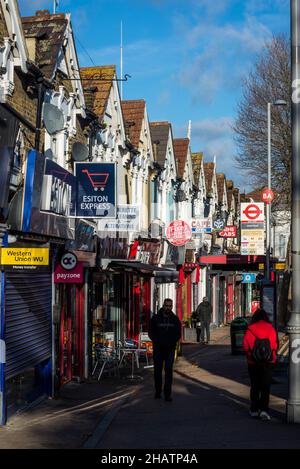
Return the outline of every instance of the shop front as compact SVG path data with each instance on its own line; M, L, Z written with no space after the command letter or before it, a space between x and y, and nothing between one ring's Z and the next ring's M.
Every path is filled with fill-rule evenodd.
M2 299L1 306L3 351L4 355L2 375L2 386L4 398L3 406L2 425L13 414L41 396L51 395L51 373L52 343L51 320L52 282L49 254L49 247L37 247L29 244L25 247L20 245L7 248L1 248L2 282Z
M47 159L42 155L32 150L27 155L24 186L16 192L10 203L8 214L9 235L5 238L6 248L2 248L1 264L3 269L2 276L1 344L4 357L1 376L3 401L1 422L5 423L8 416L37 398L53 394L53 370L54 358L53 351L54 331L52 319L53 288L52 277L55 256L67 239L74 239L74 230L67 216L68 212L66 194L71 195L71 188L74 181L70 173L51 161L53 173L59 169L59 177L45 173ZM47 265L42 264L47 257Z

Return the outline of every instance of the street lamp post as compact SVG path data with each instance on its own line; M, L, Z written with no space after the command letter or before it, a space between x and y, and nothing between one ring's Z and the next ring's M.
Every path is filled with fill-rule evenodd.
M267 167L268 185L268 189L271 190L271 105L278 106L285 106L287 105L286 101L282 100L277 100L273 102L268 102L267 107L267 113L268 119L267 117L268 137L268 154ZM271 232L270 228L271 212L271 205L269 202L266 209L266 278L268 282L270 279L270 250Z
M292 112L291 116L292 130L292 225L291 229L292 237L291 253L292 255L292 307L291 316L288 324L287 331L289 334L289 393L287 403L287 419L288 423L300 423L300 290L299 286L300 280L300 134L299 130L300 122L300 100L299 96L300 70L299 54L300 50L300 0L291 0L290 6L291 10L291 73L292 97L291 106Z

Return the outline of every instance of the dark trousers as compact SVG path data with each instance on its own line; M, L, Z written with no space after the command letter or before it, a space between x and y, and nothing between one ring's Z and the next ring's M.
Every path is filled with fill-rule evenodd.
M251 385L250 395L251 405L251 412L264 411L269 412L269 399L273 368L274 368L274 364L256 365L250 365L249 363L248 367Z
M200 342L201 328L202 327L196 327L197 342Z
M154 372L155 390L157 394L160 394L162 390L162 376L163 364L165 369L165 375L164 392L165 396L171 396L173 373L173 365L174 361L175 349L173 348L154 347L153 354L154 368Z
M210 340L210 322L206 321L202 321L201 324L201 341L205 342L205 331L206 333L206 341L209 342Z

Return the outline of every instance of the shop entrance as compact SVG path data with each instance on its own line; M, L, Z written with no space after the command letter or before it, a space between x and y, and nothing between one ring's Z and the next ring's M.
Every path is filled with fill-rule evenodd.
M59 351L59 385L61 386L76 378L80 380L83 376L84 326L83 322L84 314L84 289L82 285L68 284L59 285L58 294L61 307L60 316Z

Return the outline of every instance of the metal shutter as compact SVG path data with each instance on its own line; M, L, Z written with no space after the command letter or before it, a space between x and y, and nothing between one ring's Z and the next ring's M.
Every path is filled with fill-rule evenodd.
M6 273L5 290L5 310L6 324L5 328L6 344L6 380L20 373L27 368L32 367L51 356L51 273L37 272L24 273L18 272Z

